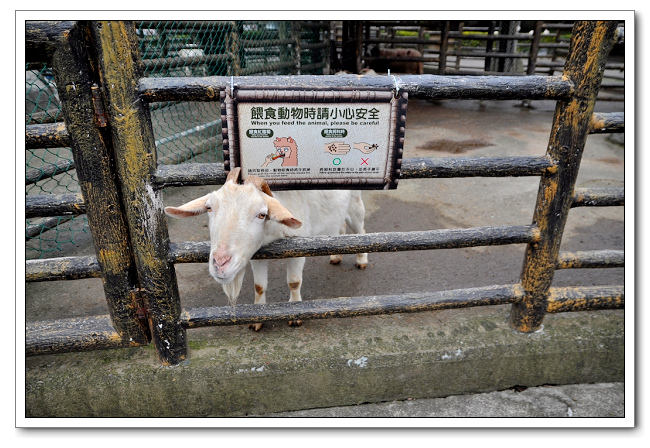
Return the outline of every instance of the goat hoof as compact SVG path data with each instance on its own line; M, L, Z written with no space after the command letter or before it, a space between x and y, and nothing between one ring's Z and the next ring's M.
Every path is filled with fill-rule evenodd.
M338 255L333 255L331 256L330 257L330 264L335 265L336 265L340 264L342 260L342 256Z
M263 325L263 323L251 323L253 324L249 324L249 328L257 332L258 332L262 329Z
M360 264L359 265L357 262L356 267L361 270L366 269L367 265L366 263Z
M288 321L288 325L291 326L297 327L302 325L303 323L303 321L301 320L291 320L293 321Z

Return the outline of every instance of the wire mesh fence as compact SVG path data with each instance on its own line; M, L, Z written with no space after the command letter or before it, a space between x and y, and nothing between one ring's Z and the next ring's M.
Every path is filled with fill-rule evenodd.
M536 27L535 34L519 29L519 22L507 22L507 30L491 22L476 27L468 23L422 22L230 21L143 21L136 24L145 77L186 77L329 74L346 69L354 71L363 66L373 67L373 63L387 63L394 73L473 74L552 75L563 69L572 24L536 22L521 26ZM219 102L167 102L150 103L152 122L159 164L223 162ZM66 147L30 149L26 151L26 195L78 193L79 189L71 149ZM86 217L75 216L26 219L26 253L28 259L57 256L81 234L87 232ZM44 64L27 64L26 69L26 125L62 122L60 104L50 67ZM598 100L619 100L624 82L624 64L614 59L607 63L602 89L608 88L612 93L599 94ZM372 55L372 49L416 49L419 56L387 61ZM512 48L507 47L514 39L517 44ZM412 71L413 64L421 69Z
M26 150L26 195L39 194L55 194L76 193L79 189L78 181L75 174L71 149L67 147L61 148L43 148ZM59 251L66 245L74 244L75 236L78 232L87 232L87 222L85 215L74 217L62 217L34 218L26 220L26 258L39 258L50 252ZM25 99L26 125L54 123L62 120L60 103L56 87L53 82L52 69L45 64L26 64L26 94Z
M212 21L144 21L135 23L146 77L185 77L306 74L329 74L329 22L251 21L216 22ZM220 106L217 102L162 102L151 104L151 114L159 164L198 163L219 162L223 160L221 135ZM26 195L61 194L80 192L70 148L39 148L26 150ZM86 216L31 218L26 220L26 258L31 259L58 256L63 251L74 246L79 233L88 233ZM61 108L51 68L44 64L27 64L26 69L26 125L62 122Z

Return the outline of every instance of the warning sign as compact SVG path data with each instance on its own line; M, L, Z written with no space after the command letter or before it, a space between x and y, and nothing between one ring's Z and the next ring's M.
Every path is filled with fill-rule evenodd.
M241 89L235 91L234 97L226 96L224 106L227 118L224 145L227 169L240 166L244 180L249 175L261 176L274 189L309 189L346 187L352 189L396 188L401 159L406 111L406 92L396 98L392 90L333 91L313 90L263 90Z

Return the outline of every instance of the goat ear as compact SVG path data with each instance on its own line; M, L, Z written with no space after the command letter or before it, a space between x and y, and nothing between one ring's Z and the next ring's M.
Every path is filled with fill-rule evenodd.
M266 181L258 176L251 175L246 178L243 184L253 184L263 192L269 196L274 197Z
M302 226L302 222L294 218L292 214L276 199L265 194L264 197L268 207L268 216L272 219L294 229L300 228Z
M240 167L236 167L231 170L227 176L226 181L231 181L236 184L240 183L239 182L240 175L241 169Z
M170 216L181 218L198 215L207 212L207 208L206 203L208 199L209 194L199 198L191 201L178 207L165 207L165 213Z

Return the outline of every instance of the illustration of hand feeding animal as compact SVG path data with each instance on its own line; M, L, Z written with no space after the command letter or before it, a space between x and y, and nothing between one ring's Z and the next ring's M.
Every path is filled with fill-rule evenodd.
M364 234L365 208L359 191L337 190L315 190L283 191L272 193L267 183L260 177L249 175L242 184L240 180L241 168L231 169L223 186L219 189L178 207L166 206L165 211L169 216L183 218L207 213L209 220L210 246L209 261L209 273L223 288L231 305L235 306L242 287L246 265L250 262L253 273L256 304L266 303L266 294L268 282L268 260L252 260L253 255L262 247L280 238L299 236L328 235L344 234L348 229L351 233ZM301 290L305 257L287 259L287 282L290 290L289 301L302 301ZM356 267L364 270L368 264L368 253L356 254ZM332 255L329 260L333 264L340 264L342 255ZM262 327L261 322L249 326L258 332ZM289 325L302 325L302 320L289 321Z
M298 145L292 137L279 137L273 142L277 152L267 155L265 161L262 165L262 167L266 167L271 163L277 159L282 159L282 163L281 166L298 166Z
M346 155L352 148L356 149L360 151L364 154L369 154L378 149L378 145L362 142L357 143L355 142L352 147L348 144L343 142L331 142L325 144L325 152L334 155Z

